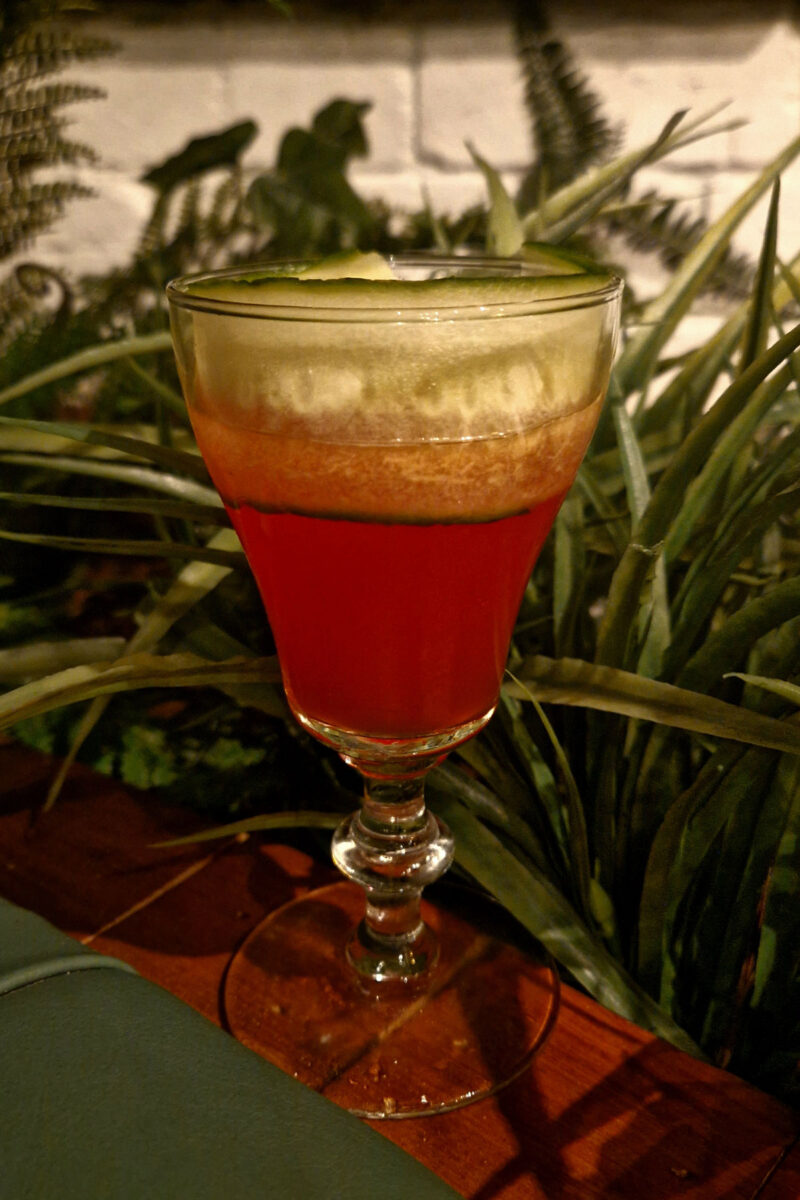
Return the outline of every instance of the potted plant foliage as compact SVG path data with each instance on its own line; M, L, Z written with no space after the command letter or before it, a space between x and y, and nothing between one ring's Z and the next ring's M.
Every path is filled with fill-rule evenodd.
M800 682L800 487L798 261L783 263L776 254L780 174L800 150L793 142L710 228L688 223L667 199L636 191L639 168L730 125L718 114L677 114L647 146L621 153L595 100L541 20L519 28L519 46L540 153L518 197L511 198L490 164L474 154L487 182L487 203L454 218L426 210L404 217L360 198L346 177L351 159L367 152L362 105L333 99L307 128L287 131L272 169L250 178L241 163L256 128L250 120L196 141L145 176L154 191L153 213L131 264L69 291L50 273L16 272L0 294L6 332L0 373L3 565L0 598L0 724L14 736L58 754L64 762L45 805L53 804L73 758L190 802L202 777L205 809L229 831L331 825L354 804L345 768L296 730L285 708L268 630L236 540L195 449L177 386L163 299L163 282L188 269L275 255L319 256L340 249L486 246L497 255L521 254L532 240L565 254L607 256L623 237L663 255L671 270L662 294L642 305L629 290L624 338L604 419L524 598L501 704L490 726L434 773L430 799L455 831L459 869L494 896L550 949L568 977L615 1011L787 1098L796 1095L800 1032L800 862ZM716 287L726 294L726 316L712 337L675 357L670 344L699 295ZM731 237L744 216L771 192L761 254L751 272L730 253ZM4 104L12 106L27 31L7 45L0 69ZM23 214L2 245L7 254L38 225ZM46 312L31 291L32 281L54 285L61 301ZM84 96L49 96L52 107Z

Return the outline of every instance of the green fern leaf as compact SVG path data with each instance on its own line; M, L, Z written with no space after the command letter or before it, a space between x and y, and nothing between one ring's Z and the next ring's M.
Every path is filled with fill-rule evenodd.
M553 37L543 6L535 1L526 3L521 0L517 5L515 25L518 56L524 77L526 105L533 124L537 160L535 166L523 181L518 198L523 211L536 206L541 197L570 181L588 167L611 156L619 147L620 135L610 125L602 114L600 101L577 69L566 46Z

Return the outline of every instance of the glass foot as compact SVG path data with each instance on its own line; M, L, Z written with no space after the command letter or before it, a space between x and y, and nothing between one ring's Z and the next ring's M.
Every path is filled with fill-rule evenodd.
M506 921L501 909L458 887L440 888L436 901L422 900L422 917L440 949L435 965L416 979L376 982L360 977L346 959L346 947L364 912L364 893L358 886L343 881L309 894L275 911L251 933L232 960L225 981L223 1003L228 1026L237 1039L344 1108L369 1118L396 1118L425 1115L460 1107L496 1092L524 1070L554 1024L560 991L555 970L531 945L522 950L497 929Z

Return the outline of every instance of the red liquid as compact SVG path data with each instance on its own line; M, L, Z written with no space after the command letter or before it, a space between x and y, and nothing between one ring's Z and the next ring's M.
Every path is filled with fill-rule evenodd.
M562 499L563 493L522 514L484 522L436 524L376 523L260 511L247 505L228 508L259 586L274 634L288 695L295 711L336 728L387 739L426 735L466 723L485 714L495 704L512 633L525 585Z

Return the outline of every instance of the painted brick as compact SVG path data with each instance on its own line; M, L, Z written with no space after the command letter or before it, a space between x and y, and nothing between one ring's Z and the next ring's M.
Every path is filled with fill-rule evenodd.
M416 53L416 33L413 25L395 21L363 22L345 14L332 21L303 19L295 21L287 21L273 16L266 10L263 17L221 21L217 26L218 52L225 60L292 62L296 63L380 65L386 63L404 63L410 66Z
M261 131L249 154L249 160L264 166L273 163L279 140L289 125L307 126L316 111L335 97L370 102L371 109L365 120L370 149L369 163L373 170L403 170L413 163L413 72L414 38L411 30L398 25L361 25L346 21L334 24L273 21L228 24L220 37L219 60L224 66L226 109L237 118L253 117Z
M800 37L789 22L755 18L700 24L696 8L693 19L685 24L672 21L601 22L599 18L566 16L557 24L579 65L600 97L607 116L625 129L627 145L646 144L675 111L686 108L698 115L719 105L731 105L717 123L733 118L749 121L748 126L688 145L672 159L683 167L729 167L736 164L755 166L774 154L800 131Z
M371 65L345 64L318 65L268 62L236 62L228 68L226 82L228 108L234 119L254 118L259 127L259 134L248 153L248 162L271 166L275 159L280 139L290 125L308 126L315 112L335 97L370 102L371 108L365 119L372 168L376 170L403 169L413 164L412 79L410 69L389 65L380 70Z
M121 47L115 58L81 66L74 76L107 89L108 101L76 106L73 135L103 149L107 165L138 173L181 148L189 138L213 132L236 121L252 117L261 130L249 153L252 161L261 165L272 163L280 136L290 124L307 124L317 109L338 95L373 103L366 124L375 168L404 167L412 161L412 34L385 34L296 26L287 31L285 22L276 25L264 22L213 25L209 23L103 26Z
M689 314L683 319L665 348L664 356L677 356L691 351L709 341L719 329L724 319L723 314L701 313Z
M95 147L102 155L104 165L136 176L184 146L188 139L217 130L228 121L223 102L223 78L214 60L215 30L209 25L192 26L191 35L173 26L143 27L102 27L101 32L109 34L121 47L115 58L81 64L68 74L74 78L106 89L107 99L77 104L70 114L75 118L69 134Z
M411 213L423 208L427 197L435 214L457 217L472 205L486 202L486 188L482 175L472 170L443 171L426 165L421 165L414 169L400 173L373 173L365 171L353 171L351 175L352 182L363 196L387 201L404 212ZM513 173L503 173L504 182L512 195L520 180Z
M452 168L463 168L472 162L465 143L471 141L479 153L498 169L524 168L533 157L532 139L524 103L524 88L509 25L499 24L489 26L469 25L464 28L434 26L422 31L419 79L420 158L430 163Z
M180 149L189 139L251 116L260 124L260 135L245 159L250 170L273 163L279 139L290 124L307 124L319 106L340 95L373 103L366 121L372 152L355 166L352 177L361 191L410 212L421 207L425 187L436 211L457 214L486 195L464 144L467 139L503 173L511 191L533 154L520 73L509 18L452 21L410 15L407 21L282 19L267 7L264 16L144 23L109 19L98 26L123 45L116 59L79 64L65 76L107 87L109 99L71 107L68 135L95 146L103 154L102 169L88 173L101 191L99 199L73 203L66 218L35 248L89 271L125 261L149 212L150 192L135 182L146 168ZM694 145L641 174L639 187L655 179L664 194L676 194L706 215L715 216L800 129L800 33L792 21L789 0L777 16L725 0L725 23L693 4L652 0L645 13L624 19L571 0L551 6L551 18L612 120L625 127L627 146L650 141L675 109L689 106L696 113L734 96L729 114L750 118L750 125ZM800 172L792 168L785 176L780 248L786 255L800 245ZM766 202L744 224L735 242L757 254ZM647 287L659 287L660 276L641 264Z

